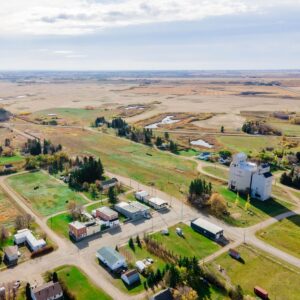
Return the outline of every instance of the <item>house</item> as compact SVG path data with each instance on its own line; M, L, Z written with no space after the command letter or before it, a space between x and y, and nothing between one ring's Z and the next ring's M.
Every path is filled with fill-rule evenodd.
M63 291L61 286L59 282L49 282L47 283L46 283L41 286L34 288L31 289L31 294L32 300L61 300L64 298L63 295Z
M119 269L128 267L125 259L119 252L110 247L102 247L97 251L96 256L100 261L101 262L105 265L112 271L116 271Z
M168 202L157 197L150 197L147 191L140 191L135 193L135 198L140 201L144 202L153 208L157 210L160 210L168 207Z
M105 206L100 208L99 208L94 211L93 210L93 215L97 218L99 218L104 221L106 222L106 226L111 227L115 227L120 225L120 223L118 217L118 213L110 208Z
M207 152L203 152L197 156L198 159L207 161L208 160L211 158L212 154L213 153Z
M19 254L18 250L18 246L14 245L16 246L9 246L4 248L4 261L8 266L12 266L17 265L18 261Z
M129 286L130 286L136 283L140 283L140 277L138 271L134 269L124 272L121 276L121 279Z
M200 218L196 219L191 222L191 227L196 231L211 239L216 240L217 240L223 237L223 229L220 227L210 222Z
M23 229L16 232L18 233L14 235L14 243L19 246L20 245L27 245L30 250L33 251L33 252L43 248L46 246L46 243L44 239L39 239L38 241L29 229Z
M115 178L111 178L113 179L106 180L101 182L100 186L102 190L106 190L110 188L110 187L114 187L118 184L118 180Z
M117 211L126 217L132 220L137 220L143 218L149 218L150 216L150 208L146 206L139 202L135 201L130 201L132 202L120 202L115 205L115 210Z
M269 165L265 164L258 166L254 163L247 161L247 155L243 153L239 153L233 156L233 160L230 165L229 179L228 184L228 188L234 191L245 193L245 194L250 193L252 197L264 201L271 197L273 176L270 171Z
M151 297L150 296L149 300L173 300L174 298L170 289L171 288L167 288L167 289L162 290L159 292L155 294Z
M71 238L72 239L76 241L79 241L87 237L87 229L86 225L78 221L73 221L75 222L69 223L69 235Z

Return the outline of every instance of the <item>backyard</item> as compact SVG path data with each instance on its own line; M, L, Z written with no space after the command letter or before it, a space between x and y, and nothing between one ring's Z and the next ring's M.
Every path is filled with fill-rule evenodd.
M256 233L257 237L273 246L282 250L296 257L300 258L300 215L296 215L291 217L284 219L266 228L260 230Z
M77 268L73 266L62 266L55 270L57 273L59 280L63 282L71 293L75 296L75 299L103 300L108 300L113 299L102 290L94 285L82 271Z
M41 171L37 172L25 173L8 177L7 181L11 187L15 190L28 201L35 211L39 212L42 216L47 216L67 209L67 205L70 201L74 201L79 204L85 204L86 200L79 194L73 191L66 185L58 181L46 173Z
M242 260L239 261L232 258L226 253L219 257L211 263L206 266L222 280L226 281L230 280L232 284L241 286L245 294L248 294L254 296L253 289L257 285L268 291L270 299L282 299L297 300L299 299L300 289L299 280L300 270L292 267L276 259L274 259L269 255L254 248L247 246L240 246L237 249L241 255ZM219 270L219 266L225 270L221 273Z

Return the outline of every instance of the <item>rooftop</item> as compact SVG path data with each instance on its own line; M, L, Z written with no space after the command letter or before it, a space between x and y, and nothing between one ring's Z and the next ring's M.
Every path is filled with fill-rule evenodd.
M97 209L96 210L105 214L106 215L112 217L110 216L114 216L119 213L117 213L117 212L106 206L102 206L104 207L101 207Z
M210 222L200 218L193 220L192 223L214 234L216 234L223 231L224 230L220 227Z
M152 197L154 198L150 198L149 201L150 202L154 203L155 204L161 206L159 205L163 205L168 204L168 202L162 199L157 197Z
M104 258L109 264L109 265L113 265L119 261L122 260L126 261L125 260L125 258L118 252L112 248L110 247L101 247L97 252L97 254Z
M63 293L60 284L57 282L48 282L41 286L33 289L32 291L36 299L37 300L45 300L53 298L57 295Z
M5 247L4 250L5 254L9 256L13 256L18 255L18 246L7 246L9 247Z
M82 229L86 227L86 225L78 221L75 221L69 224L70 225L77 229L78 230Z

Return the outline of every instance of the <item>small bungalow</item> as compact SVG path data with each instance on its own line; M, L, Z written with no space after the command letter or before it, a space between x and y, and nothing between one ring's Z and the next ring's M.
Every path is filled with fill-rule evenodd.
M124 272L121 276L121 279L129 286L130 286L136 283L140 282L140 277L138 271L134 269Z
M112 271L116 271L119 269L128 267L125 259L119 252L110 247L102 247L97 251L96 256L99 260L101 262L105 265Z
M18 246L9 246L4 248L4 261L7 265L8 266L12 266L17 265L18 261L19 254L18 250Z
M31 296L33 300L63 300L63 291L61 286L59 282L49 282L39 287L33 288L31 290Z
M100 186L102 190L106 190L110 188L111 187L115 187L118 183L118 179L116 178L111 178L113 179L106 180L101 182Z

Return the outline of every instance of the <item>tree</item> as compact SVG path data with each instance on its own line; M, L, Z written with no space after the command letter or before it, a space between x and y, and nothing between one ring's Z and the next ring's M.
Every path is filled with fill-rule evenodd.
M168 141L169 139L169 134L170 133L166 132L164 134L165 139Z
M137 235L136 240L136 242L139 248L142 248L142 244L141 241L139 237L139 235Z
M220 194L216 193L213 193L209 201L210 207L211 205L211 210L215 215L219 217L226 213L227 213L227 209L225 200Z
M117 200L116 192L114 187L110 187L108 191L108 194L109 202L114 205L115 203L116 205L118 198Z
M58 282L58 276L57 272L53 272L52 279L54 283L57 282Z
M135 247L134 242L132 238L130 238L128 242L129 247L134 251L135 251Z
M89 191L91 195L92 199L96 199L98 194L98 189L95 183L91 183L93 184L90 184Z
M169 148L171 152L176 154L178 151L178 147L176 143L171 140L169 144Z
M173 294L174 300L197 300L198 298L198 296L197 292L190 287L186 286L181 286L176 289Z
M73 220L78 220L82 214L83 212L83 206L79 205L77 205L75 201L70 201L68 204L68 209L71 216Z
M162 138L161 137L157 137L156 140L155 144L157 147L161 147L163 143Z
M31 287L29 283L28 284L27 282L25 291L26 299L27 300L32 300L31 291Z
M7 229L3 226L2 225L0 232L0 240L1 244L4 244L8 238L9 237L9 233Z
M224 133L224 126L222 124L220 131L222 133Z

